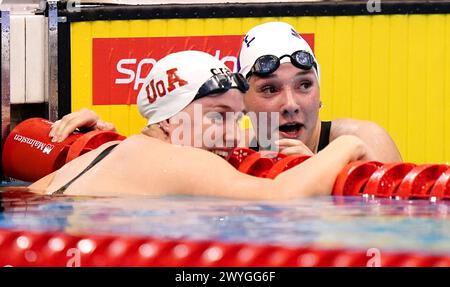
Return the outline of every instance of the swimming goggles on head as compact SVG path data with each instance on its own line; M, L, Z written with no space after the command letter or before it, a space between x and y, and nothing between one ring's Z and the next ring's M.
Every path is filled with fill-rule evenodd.
M199 89L193 100L201 99L200 98L214 94L223 93L233 88L238 88L242 93L248 92L249 86L245 78L241 74L237 73L231 73L227 74L217 74L213 76L204 83Z
M250 71L246 76L247 80L252 74L263 77L267 76L274 72L279 68L281 59L289 57L292 64L297 68L305 70L309 70L314 67L317 71L317 65L313 57L308 51L300 50L295 52L290 55L284 55L280 57L273 55L264 55L257 58L253 66Z

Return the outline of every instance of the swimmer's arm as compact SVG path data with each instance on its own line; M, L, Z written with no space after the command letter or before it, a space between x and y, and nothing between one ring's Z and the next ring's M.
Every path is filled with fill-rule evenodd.
M347 164L353 161L362 160L367 160L368 157L371 157L370 152L364 142L358 138L353 136L341 136L334 141L321 151L301 164L291 169L280 174L274 181L281 185L284 192L284 197L291 198L306 196L330 195L336 179L338 175ZM300 186L304 187L302 191L299 187L299 195L293 188L293 186Z
M367 121L348 119L341 119L333 121L331 138L343 135L353 135L359 137L367 146L374 158L369 159L387 163L390 162L402 162L402 157L395 143L385 129L373 122Z
M199 149L170 147L170 156L156 162L151 160L151 164L158 166L159 175L164 181L170 183L166 187L174 193L179 194L209 196L218 196L238 199L283 200L315 195L330 195L335 179L344 166L351 161L362 158L365 154L365 148L362 142L355 137L347 136L337 139L325 149L300 165L289 170L280 175L274 180L254 177L239 172L219 157Z

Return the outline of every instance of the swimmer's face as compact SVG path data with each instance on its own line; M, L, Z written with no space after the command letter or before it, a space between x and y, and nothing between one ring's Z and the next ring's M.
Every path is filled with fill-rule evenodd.
M181 121L174 121L179 115L175 116L170 120L172 143L176 143L177 139L182 141L185 145L189 145L208 150L225 157L231 149L237 146L240 140L238 121L242 118L244 106L243 101L243 93L238 90L233 88L224 93L204 97L197 100L188 105L181 113L184 119Z
M257 115L263 112L268 112L269 122L270 123L270 112L278 112L279 116L279 126L267 128L267 138L274 137L302 140L307 145L311 140L315 129L319 121L318 117L320 106L320 92L318 80L313 69L309 70L302 70L293 66L291 63L284 63L273 73L266 77L261 77L253 75L248 79L250 87L249 91L245 94L244 101L247 111L256 113Z

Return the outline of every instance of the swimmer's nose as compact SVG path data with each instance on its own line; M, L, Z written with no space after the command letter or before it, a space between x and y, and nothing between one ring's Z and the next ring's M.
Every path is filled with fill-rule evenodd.
M283 103L281 107L281 112L283 116L287 117L295 115L299 113L300 111L300 107L296 100L294 92L289 88L288 88L283 91L282 97Z

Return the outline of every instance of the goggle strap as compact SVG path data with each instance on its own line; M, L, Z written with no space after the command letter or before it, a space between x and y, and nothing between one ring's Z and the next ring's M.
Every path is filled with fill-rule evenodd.
M247 82L243 76L237 73L232 73L231 75L227 74L222 74L214 75L203 84L199 89L194 99L195 100L209 95L213 93L222 93L227 91L233 88L238 88L241 92L245 93L249 87ZM223 81L226 80L226 82Z

